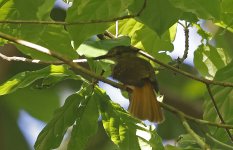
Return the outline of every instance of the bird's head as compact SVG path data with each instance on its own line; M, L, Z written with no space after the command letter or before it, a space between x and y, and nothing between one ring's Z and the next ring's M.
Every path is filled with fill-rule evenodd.
M119 59L124 58L136 56L138 51L140 50L131 46L116 46L109 50L107 54L100 56L95 58L95 60L106 59L110 59L116 61Z

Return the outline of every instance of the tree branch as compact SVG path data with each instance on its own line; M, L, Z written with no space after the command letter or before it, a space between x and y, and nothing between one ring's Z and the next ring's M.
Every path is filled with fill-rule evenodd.
M219 110L215 100L212 93L209 85L207 84L206 83L206 87L210 96L212 102L216 111L218 116L219 116L221 123L225 124L225 122ZM229 129L225 128L226 131L232 142L233 142L233 137L230 132Z
M40 52L44 53L59 59L64 63L65 63L74 68L88 75L93 78L100 80L117 88L119 88L123 90L127 90L127 88L121 84L107 79L101 76L97 75L93 72L90 71L75 63L75 61L71 61L66 58L62 55L39 45L26 41L22 40L0 32L0 37L4 39L8 40L14 43L28 47ZM173 107L163 103L161 103L161 106L170 111L174 113L176 113L190 120L196 121L196 122L200 123L214 126L219 127L233 129L233 126L224 124L219 124L202 120L189 116L178 110Z
M181 116L187 119L195 122L200 124L204 124L217 127L229 129L233 129L233 125L223 124L211 122L209 121L196 118L193 117L186 114L172 106L168 105L164 103L160 103L161 106L165 109L171 112L177 114L175 115Z
M209 144L208 146L201 137L193 131L186 120L183 116L180 116L182 123L187 132L195 139L197 143L202 149L206 150L210 150Z
M51 65L51 64L56 65L60 65L65 63L62 61L48 61L35 59L31 59L23 57L11 56L12 57L8 56L4 55L5 54L0 53L0 58L2 58L2 59L10 62L11 61L23 62L28 63L42 64ZM72 60L72 62L79 63L83 63L88 61L85 59L74 59L76 60Z
M101 23L114 22L118 20L122 20L132 18L139 17L143 11L146 7L147 3L147 0L144 0L143 6L141 8L136 14L122 16L104 20L96 20L80 21L69 22L57 21L46 21L30 20L0 20L0 24L31 24L42 25L40 24L53 25L64 25L68 26L71 25L84 24L88 24Z

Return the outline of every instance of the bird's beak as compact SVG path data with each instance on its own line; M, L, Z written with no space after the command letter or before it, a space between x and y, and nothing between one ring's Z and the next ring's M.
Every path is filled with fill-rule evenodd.
M97 57L92 58L95 60L108 59L112 58L113 56L114 55L104 54L106 55L102 55Z

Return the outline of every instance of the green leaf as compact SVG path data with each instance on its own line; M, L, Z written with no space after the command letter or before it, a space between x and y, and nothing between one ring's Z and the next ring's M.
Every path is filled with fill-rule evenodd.
M1 85L0 86L0 95L3 95L11 93L20 88L24 88L28 86L38 79L45 78L52 75L53 76L65 76L70 77L76 79L80 79L75 74L66 67L62 65L54 66L56 65L51 65L51 66L41 69L42 70L30 71L22 72L16 75Z
M0 31L4 33L9 34L18 38L41 45L53 51L56 51L67 57L71 59L77 58L77 54L71 46L71 43L69 35L63 26L47 25L43 25L21 24L16 23L14 24L0 24ZM54 4L54 0L50 1L42 0L36 0L32 1L28 0L16 0L18 1L9 0L0 7L1 11L6 12L0 15L1 20L38 20L38 23L41 19L50 21L50 12ZM32 57L32 58L44 60L55 60L55 58L42 53L23 46L16 45L23 53ZM25 7L26 3L29 7L26 10Z
M34 20L41 19L45 19L49 18L49 15L50 11L54 4L55 0L48 1L44 0L36 0L32 1L28 0L1 0L0 4L1 12L4 12L0 14L0 18L1 20L14 19L25 20L36 19ZM27 8L29 9L25 9L25 3L27 3L30 7ZM28 13L29 12L31 13Z
M99 115L98 108L98 101L95 100L98 99L98 98L96 94L92 94L94 95L90 95L86 98L84 103L82 103L82 107L81 105L77 114L78 117L76 121L76 125L74 125L72 130L71 137L71 138L68 145L68 150L78 149L80 150L85 149L87 143L89 138L97 132L98 124L98 119Z
M106 54L108 50L116 46L122 45L127 46L131 45L130 44L130 38L127 36L121 36L121 37L113 39L99 40L101 41L88 40L84 42L84 43L80 45L78 49L76 50L79 55L85 55L87 57L95 57Z
M139 21L143 23L153 30L160 36L166 31L174 24L178 21L180 16L181 16L182 12L181 10L174 7L169 1L170 0L147 0L147 3L145 8L139 17L138 16ZM134 4L128 9L133 12L137 12L143 5L144 1L138 0L134 2Z
M125 19L127 20L119 21L119 33L123 35L128 35L131 39L131 45L132 45L141 49L143 49L150 54L166 63L171 61L171 57L166 54L166 51L172 51L173 49L173 44L170 42L174 39L176 32L176 26L172 27L169 33L169 30L160 37L152 30L146 26L139 22L134 19ZM109 28L109 30L113 33L115 33L115 25L114 25Z
M136 31L141 29L143 26L143 24L139 22L134 19L130 18L132 19L119 20L118 23L118 34L124 35L125 36L127 35L132 38L132 37L135 33ZM115 33L116 31L116 24L114 24L107 29L112 33L117 34Z
M170 37L168 32L167 31L165 35L160 38L159 36L150 29L145 26L144 25L141 29L136 31L135 33L135 37L132 38L136 41L132 41L132 42L136 42L132 44L140 47L139 45L141 44L143 48L144 49L149 53L154 56L156 57L156 53L157 55L159 51L171 51L173 50L173 46L170 40ZM154 40L151 40L152 39Z
M233 6L232 8L233 4L233 1L231 0L222 0L222 12L227 13L233 13Z
M86 22L93 20L100 20L99 22L102 20L110 19L121 16L125 15L127 7L132 3L132 0L114 0L108 1L110 0L78 0L73 2L72 6L68 9L67 15L66 22L73 22L77 21ZM71 36L74 41L74 46L75 50L83 41L96 34L101 33L112 23L91 23L93 24L79 24L71 26L68 26L67 28Z
M64 28L63 26L47 26L44 31L43 34L42 33L38 42L38 44L44 46L49 49L60 53L61 54L65 57L68 57L69 59L73 59L77 58L77 54L75 50L72 48L70 38L68 33ZM34 57L38 58L38 56L36 56Z
M180 18L182 20L187 21L185 22L195 23L199 21L196 15L191 12L184 12Z
M3 1L0 6L0 8L1 12L5 12L0 14L0 19L3 20L33 20L48 19L49 17L49 10L51 10L55 1L55 0L48 1L44 0L36 0L32 1L28 0L6 0L8 1ZM43 30L45 26L46 25L41 25L37 26L28 24L19 24L15 23L17 24L1 24L0 27L0 31L25 39L29 39L33 41L35 41ZM25 10L25 5L26 4L29 6L31 6L26 9Z
M121 37L113 39L99 40L98 41L90 40L86 41L82 44L80 46L77 50L77 53L82 56L83 55L87 57L95 57L106 54L108 52L106 51L110 49L113 47L121 45L129 46L130 44L130 38L127 36L121 36ZM101 61L93 61L93 59L91 58L87 60L90 67L90 69L98 74L101 74L102 71L104 71L104 75L102 76L108 77L110 74L111 69L109 64L107 60Z
M154 149L159 149L163 150L162 140L161 139L154 130L151 131L145 128L145 125L141 124L142 123L138 120L129 115L124 109L117 104L110 101L108 96L104 93L98 89L96 91L98 95L100 106L100 111L102 118L103 125L108 135L115 144L119 146L120 149L144 149L141 147L145 146L145 143ZM147 139L141 135L137 135L138 132L144 133L143 135L147 134L149 137L149 139ZM140 143L139 141L140 138Z
M216 20L220 19L220 10L221 12L220 1L218 0L183 0L169 0L173 5L173 6L182 10L185 12L190 12L196 15L197 15L197 17L204 19L216 19Z
M79 95L80 94L74 94L70 96L69 96L66 101L64 105L60 108L56 110L54 116L52 119L44 128L40 133L38 137L34 146L35 149L38 150L44 150L57 148L60 144L63 138L66 131L75 121L77 117L78 108L84 99L84 97Z
M183 133L185 133L185 131L181 123L180 119L175 116L175 115L168 111L164 111L165 120L161 125L160 123L157 127L157 133L162 136L163 139L177 139L177 137Z
M215 75L216 71L226 66L230 61L229 57L225 51L221 48L216 48L210 45L206 45L205 47L202 43L195 52L194 55L194 62L195 66L202 75L203 76L207 78L213 78Z
M233 117L232 119L233 113L232 105L233 99L233 91L232 87L225 87L219 86L215 85L217 86L211 86L211 90L218 107L220 112L221 113L226 124L228 124L233 125ZM204 113L203 118L210 121L218 123L220 122L219 118L217 115L211 100L208 93L207 93L205 97L205 101L203 107ZM225 67L217 71L216 75L214 79L215 80L220 81L233 83L233 76L232 78L233 72L233 62L232 62ZM230 146L231 144L230 140L224 129L217 128L213 127L210 127L210 130L213 136L214 137L220 141L224 143L228 143ZM215 145L214 143L213 148Z
M54 26L49 25L51 26L47 26L41 31L40 32L40 36L36 40L32 40L30 37L26 37L25 36L24 41L25 39L29 41L45 47L52 51L53 51L57 52L61 54L65 57L70 59L74 59L78 56L75 50L72 48L70 39L68 34L65 30L63 26L58 26L52 25ZM19 50L23 52L23 53L32 57L33 58L43 60L58 60L53 57L43 53L37 51L27 47L19 45L16 45ZM31 29L32 31L30 32L39 32L33 29ZM32 34L37 34L35 33L29 33ZM59 44L59 41L63 41L61 42Z
M78 55L77 55L76 51L72 48L70 39L67 30L66 32L63 26L49 25L51 26L46 26L43 31L40 32L40 34L39 39L37 36L37 40L33 41L32 40L28 38L28 40L37 44L45 47L52 51L53 51L57 52L70 59L76 59ZM57 60L53 57L42 53L23 46L18 46L17 44L17 46L23 53L32 57L33 58L44 60Z

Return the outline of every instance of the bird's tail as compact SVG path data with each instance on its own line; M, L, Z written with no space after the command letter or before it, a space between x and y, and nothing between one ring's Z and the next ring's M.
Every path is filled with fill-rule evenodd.
M162 111L159 103L157 100L152 84L148 81L146 81L143 87L134 87L132 92L130 96L130 104L128 109L131 114L136 117L142 120L148 120L152 122L154 122L161 123L164 119Z

